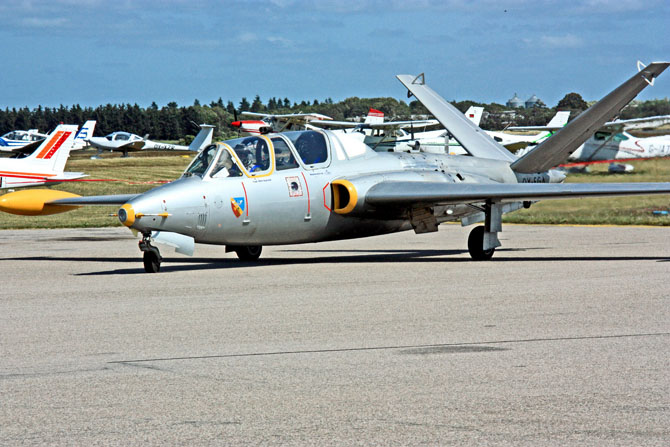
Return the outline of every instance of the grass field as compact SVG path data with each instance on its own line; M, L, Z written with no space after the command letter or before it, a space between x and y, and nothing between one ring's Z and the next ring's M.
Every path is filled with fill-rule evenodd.
M82 195L141 193L156 186L154 182L174 180L179 177L193 156L152 152L135 154L130 158L122 158L115 154L106 156L100 160L90 160L91 152L73 154L65 170L86 172L90 179L118 179L124 181L114 182L71 182L49 187L55 189L68 191ZM530 209L518 211L505 216L504 223L565 224L656 225L670 226L670 216L655 217L652 210L670 210L670 196L635 196L613 198L554 200L533 204ZM120 226L118 219L109 215L116 212L118 207L89 206L70 212L56 215L28 217L0 213L0 229L97 227L108 226ZM590 174L569 174L567 182L647 182L670 181L670 159L657 159L644 161L632 162L636 170L631 174L607 175L607 165L595 165Z

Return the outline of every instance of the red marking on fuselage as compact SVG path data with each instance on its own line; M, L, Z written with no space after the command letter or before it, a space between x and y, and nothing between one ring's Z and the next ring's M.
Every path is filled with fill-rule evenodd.
M324 206L330 212L332 212L332 209L327 206L326 201L326 196L325 191L329 184L330 184L329 182L324 186L323 190L323 194Z
M639 144L639 140L635 140L634 144L641 149L639 151L635 149L630 149L635 151L644 153L646 151L644 147Z
M245 200L245 208L246 216L247 218L249 214L248 209L249 211L249 204L247 196L247 192L243 181L242 183L241 181L244 192Z
M308 214L310 214L311 206L311 202L310 198L309 187L305 176L303 172L301 172L302 175L305 182L306 189L308 198Z

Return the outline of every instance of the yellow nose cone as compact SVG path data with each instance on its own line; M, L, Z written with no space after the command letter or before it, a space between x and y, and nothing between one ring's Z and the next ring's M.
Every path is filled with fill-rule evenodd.
M128 227L130 227L134 224L136 216L134 210L131 205L126 203L119 209L118 213L118 217L122 224Z

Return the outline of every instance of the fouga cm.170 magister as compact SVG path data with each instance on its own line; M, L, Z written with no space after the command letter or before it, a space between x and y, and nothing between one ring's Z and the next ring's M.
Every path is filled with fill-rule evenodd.
M118 216L122 224L143 234L139 246L143 254L146 272L158 272L162 258L153 242L163 242L176 248L177 252L192 255L195 242L224 245L245 261L258 259L263 245L294 244L370 236L413 229L417 233L437 231L438 224L459 219L464 226L484 221L470 232L468 247L471 257L476 260L490 259L499 243L502 215L542 199L639 194L670 194L670 183L562 184L565 175L551 168L561 163L598 128L617 113L670 64L653 63L641 70L553 136L519 159L511 154L426 85L423 76L399 75L398 79L454 136L470 155L377 153L355 138L323 130L311 130L254 136L221 142L204 148L178 180L138 195L79 197L56 191L19 191L0 198L0 207L6 211L27 214L48 214L78 206L120 204Z

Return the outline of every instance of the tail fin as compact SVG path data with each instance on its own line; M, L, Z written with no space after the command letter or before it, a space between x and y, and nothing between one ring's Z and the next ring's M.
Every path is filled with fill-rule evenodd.
M546 127L554 127L558 128L562 127L566 125L569 119L570 111L558 111L552 118L549 122Z
M88 120L80 129L75 136L74 141L73 150L79 150L84 148L87 144L87 139L93 136L96 124L96 120Z
M485 108L481 107L470 106L466 112L465 111L465 116L469 119L477 126L481 125L480 124L484 109Z
M666 62L657 62L645 67L594 105L581 114L557 133L514 162L510 166L516 173L532 173L543 172L566 161L569 155L573 152L606 122L614 116L642 90L648 85L652 85L655 78L663 72L670 64Z
M384 113L381 111L371 108L370 108L367 116L364 122L366 124L382 124L384 121Z
M205 124L201 124L200 127L201 129L189 146L188 145L188 150L193 151L199 151L205 147L211 144L213 135L213 131L215 126Z
M78 126L76 125L65 125L61 124L53 131L27 159L31 160L34 164L39 165L41 169L48 170L59 173L63 172L66 163L73 145Z

